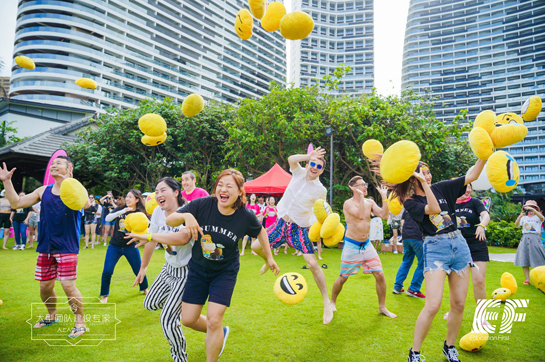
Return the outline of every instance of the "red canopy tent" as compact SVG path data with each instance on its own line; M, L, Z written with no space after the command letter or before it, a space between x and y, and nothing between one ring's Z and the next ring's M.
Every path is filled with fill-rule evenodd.
M290 173L287 172L275 163L271 169L259 177L251 181L245 182L244 187L247 195L254 193L259 194L283 194L289 183L292 177Z

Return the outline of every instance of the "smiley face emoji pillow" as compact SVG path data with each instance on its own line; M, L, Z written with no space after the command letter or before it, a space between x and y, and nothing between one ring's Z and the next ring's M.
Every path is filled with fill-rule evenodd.
M514 158L505 151L495 151L486 164L486 172L490 183L496 191L503 193L513 190L519 182L520 174L519 168Z
M241 39L246 40L250 39L252 35L253 31L253 19L251 13L246 9L241 9L237 14L235 21L234 27L237 34Z
M307 292L307 284L305 278L301 275L297 273L286 273L278 278L275 283L274 288L274 292L278 299L284 303L291 305L297 304L303 300Z

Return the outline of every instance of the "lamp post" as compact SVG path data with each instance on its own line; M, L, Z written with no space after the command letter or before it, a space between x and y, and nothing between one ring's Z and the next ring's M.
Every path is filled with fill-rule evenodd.
M325 135L328 136L329 134L330 138L330 206L333 207L332 199L333 197L333 134L332 127L330 126L325 128Z

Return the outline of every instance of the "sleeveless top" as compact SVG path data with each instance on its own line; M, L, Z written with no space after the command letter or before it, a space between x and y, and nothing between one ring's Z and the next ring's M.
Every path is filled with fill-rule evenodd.
M82 210L76 211L72 210L63 203L59 195L54 195L52 192L53 185L48 185L44 191L41 200L41 208L39 228L37 252L48 254L58 253L75 254L79 254L79 248Z

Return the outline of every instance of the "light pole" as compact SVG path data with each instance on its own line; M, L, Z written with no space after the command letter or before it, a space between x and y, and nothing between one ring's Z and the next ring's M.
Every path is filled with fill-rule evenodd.
M333 195L333 134L332 127L330 126L325 128L325 136L329 135L330 137L330 206L333 207L333 201L332 203Z

